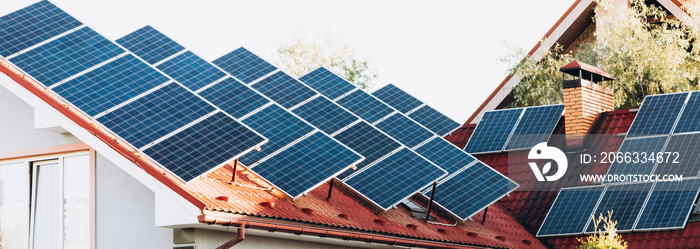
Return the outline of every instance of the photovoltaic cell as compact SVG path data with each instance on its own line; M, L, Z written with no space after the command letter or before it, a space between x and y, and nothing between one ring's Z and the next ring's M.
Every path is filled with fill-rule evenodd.
M676 120L679 115L689 93L676 93L674 94L670 94L647 96L644 100L634 121L627 134L627 138L644 136L670 134Z
M377 205L385 210L390 208L399 202L409 197L439 178L447 174L446 172L408 149L404 148L358 174L345 181L346 184L371 200Z
M334 136L334 138L341 142L365 157L365 160L357 165L357 170L348 169L337 177L342 180L359 170L376 161L386 155L402 146L399 143L390 137L382 133L378 130L367 123L363 121Z
M246 49L241 47L213 61L213 63L238 79L247 84L248 84L278 69Z
M156 70L131 55L126 55L62 84L55 86L52 90L90 116L94 116L168 81L169 79Z
M231 77L227 77L226 79L198 93L201 96L234 117L239 118L256 110L271 102L266 98L247 86Z
M507 150L530 148L542 142L546 142L559 121L564 110L564 105L549 105L551 106L530 107L526 108L513 134L508 142L506 149Z
M191 52L187 51L158 65L157 68L170 76L190 89L196 91L203 87L220 79L228 75Z
M460 126L460 124L441 113L429 106L427 104L413 112L408 115L410 118L421 124L433 132L440 136L444 136L446 135Z
M616 161L609 167L608 175L617 175L642 174L646 175L651 174L657 161L647 159L657 153L662 151L668 137L664 136L662 137L655 137L635 139L628 139L624 140L618 152L622 155L629 155L630 159L629 163L625 163L623 159L620 163Z
M77 20L47 1L41 1L34 4L4 16L0 17L0 56L6 57L63 33L68 31L81 25L81 23Z
M256 173L270 182L281 190L294 198L298 197L338 174L340 172L350 167L352 162L357 162L363 158L341 144L320 132L317 132L297 144L262 162L252 169Z
M101 123L128 142L137 148L139 148L180 128L216 110L210 105L178 84L172 83L111 112L97 119Z
M642 213L634 229L637 230L660 229L683 228L693 207L700 188L700 179L685 179L681 182L657 182L654 187Z
M677 133L694 132L700 131L700 92L696 91L690 93L691 95L675 128L673 132L675 134Z
M465 220L512 191L518 187L518 185L481 162L477 163L439 184L436 188L436 192L434 196L435 203L450 211L461 220ZM430 191L425 194L430 197Z
M424 128L414 121L400 114L395 114L376 124L376 127L399 141L408 147L413 148L422 142L427 140L433 136L433 133Z
M67 35L47 43L10 59L10 61L40 82L46 86L50 86L60 81L116 56L126 52L110 41L100 35L88 27L84 27Z
M227 162L237 157L264 142L264 138L224 114L219 112L184 130L148 148L144 152L163 166L187 182L203 174L219 165Z
M465 150L469 153L498 152L502 151L521 114L524 109L508 109L506 110L501 110L485 112L481 120L478 124L474 132L466 145Z
M375 96L384 102L401 112L404 113L408 112L414 109L423 104L422 102L411 95L405 92L392 84L389 84L379 89L371 94Z
M317 127L328 134L332 134L344 127L349 125L358 120L358 118L324 97L317 97L293 110L295 114Z
M644 183L609 185L604 194L593 216L597 219L600 214L607 217L608 211L612 211L611 219L618 222L616 226L618 231L628 231L632 230L634 224L643 207L645 201L653 186L653 182L644 182ZM598 224L598 227L591 221L585 231L590 233L603 230L604 224Z
M414 150L415 152L436 164L451 174L463 168L476 160L476 159L463 151L449 142L441 138L435 138Z
M698 144L700 140L700 133L695 133L693 134L680 134L671 136L665 149L663 161L659 161L654 172L655 175L681 175L684 177L695 177L699 175L700 171L700 164L697 163L700 161L700 153L698 153Z
M150 26L146 26L129 34L115 41L116 42L143 59L150 64L154 64L183 50L186 49Z
M356 87L328 70L322 67L321 67L299 78L299 80L305 83L312 88L331 99L335 99L348 92L352 91Z
M338 104L349 110L364 119L371 123L373 123L390 114L395 111L390 107L378 100L374 98L367 93L361 90L357 90L342 98L337 101Z
M271 105L241 121L270 140L262 147L260 151L254 151L242 156L239 160L240 163L249 167L257 166L254 164L266 156L276 151L309 133L316 129L280 107L276 105Z
M305 100L315 96L317 93L300 82L286 74L280 71L252 85L252 87L286 108L291 108Z
M602 184L597 186L573 188L564 188L559 193L536 236L570 235L577 234L582 234L598 202L606 187Z

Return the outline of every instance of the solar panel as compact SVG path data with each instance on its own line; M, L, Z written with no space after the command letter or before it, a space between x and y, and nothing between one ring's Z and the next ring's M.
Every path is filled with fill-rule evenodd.
M416 152L427 159L435 163L445 170L451 173L457 172L458 170L463 168L477 160L477 159L471 156L449 142L436 136L435 138L415 149Z
M419 125L419 124L408 118L403 115L397 114L390 116L375 125L376 127L399 141L408 147L412 148L425 141L433 137L433 133Z
M184 50L185 48L168 38L157 30L150 26L145 26L115 41L136 55L144 59L148 64L154 64Z
M157 86L169 81L167 77L158 72L132 55L126 55L62 84L52 88L52 90L77 107L90 116L94 116L106 111Z
M438 178L445 176L447 172L438 167L406 148L403 148L390 156L369 167L345 181L346 184L366 197L378 206L386 210L397 204L401 201L413 195L423 188L429 185Z
M439 183L434 196L434 202L446 209L451 213L462 220L465 220L498 200L517 188L517 184L481 162L477 162L464 170ZM430 191L425 194L430 197Z
M362 160L362 157L345 147L341 144L322 133L316 132L300 142L280 152L273 157L260 163L253 169L257 174L266 179L282 191L294 198L298 198L303 194L315 188L319 185L329 180L339 173ZM352 162L350 165L346 162Z
M647 96L644 100L627 134L627 138L656 135L670 134L673 127L689 94L690 93L673 93L675 94L670 94Z
M401 147L400 143L390 137L364 121L362 121L350 127L334 136L334 138L356 151L365 157L364 161L356 165L357 169L355 170L347 170L338 176L339 179L344 180L352 174L360 170Z
M246 49L241 47L211 62L216 65L233 76L245 83L248 84L278 69Z
M433 132L440 136L445 136L452 131L460 127L460 124L441 113L429 106L425 105L425 106L419 108L408 115L412 119L421 124Z
M510 150L530 148L542 142L546 142L555 128L562 115L564 109L564 105L551 105L549 106L530 107L526 108L518 124L510 138L506 147L506 150Z
M100 35L88 27L84 27L57 39L30 50L10 59L11 62L38 81L46 86L50 86L58 82L125 52L124 50Z
M338 100L337 99L337 103L352 112L371 123L374 123L378 121L382 118L394 112L392 108L381 102L362 90L357 90Z
M226 76L226 73L225 73L189 51L187 51L158 65L157 68L170 76L190 89L196 91Z
M700 161L700 155L697 150L697 146L700 139L700 133L695 133L693 134L684 134L672 135L669 140L664 151L663 160L659 161L657 156L657 165L654 171L654 174L659 175L681 175L684 177L695 177L699 175L700 171L700 164L697 163Z
M692 210L700 188L700 179L684 179L683 181L677 182L657 182L654 187L648 200L634 228L635 231L644 230L648 230L682 228L684 227Z
M379 89L371 94L375 96L381 100L399 111L403 113L407 113L424 104L419 100L392 84L389 84Z
M599 185L597 186L592 186L572 188L563 188L558 194L537 234L537 237L563 235L571 235L582 234L594 210L606 187L605 185Z
M0 56L7 57L12 55L37 44L82 25L79 21L69 15L47 1L41 1L0 18L0 36Z
M654 183L652 182L644 182L642 183L628 183L608 186L594 213L594 217L598 219L600 214L607 216L608 211L612 211L611 219L617 221L616 227L618 231L631 231L637 218L641 211ZM586 232L590 233L604 230L604 224L598 224L597 228L592 220L587 227Z
M324 95L333 100L355 89L355 86L347 82L330 71L322 67L321 67L299 78L299 80L305 83L319 92Z
M322 97L317 97L294 109L293 112L299 116L328 134L332 134L341 129L359 120L358 118L327 99Z
M205 89L198 93L200 95L204 98L220 108L224 111L236 118L240 118L247 114L257 110L272 101L247 86L231 77L227 77L226 79L210 87Z
M700 92L697 91L689 93L691 94L678 122L673 132L674 134L677 133L695 132L700 131Z
M264 142L264 138L224 114L219 112L176 134L144 150L145 153L185 181L189 181L213 169L217 166L236 158L247 152L252 148Z
M502 151L510 135L517 123L524 109L511 109L491 111L485 112L482 118L469 140L464 150L469 153L475 153L498 152Z
M167 135L172 132L216 110L216 109L178 84L171 83L151 93L105 115L96 119L105 126L137 148L141 148L147 144Z
M252 87L268 97L286 108L291 108L312 97L318 94L317 93L300 82L284 73L280 71L253 84Z
M607 175L614 175L623 176L634 174L634 175L641 174L647 175L652 173L657 160L649 160L650 157L654 158L656 153L663 151L664 146L668 137L664 136L662 137L655 137L635 139L628 139L624 140L618 152L623 156L619 160L615 160L610 167ZM629 155L629 161L625 163L624 155ZM615 182L613 178L613 181L606 181L606 183Z

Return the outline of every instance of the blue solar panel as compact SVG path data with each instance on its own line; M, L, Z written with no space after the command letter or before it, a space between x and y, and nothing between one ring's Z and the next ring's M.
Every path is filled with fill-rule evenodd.
M270 140L270 141L261 147L261 151L254 151L243 156L238 160L243 164L250 167L264 157L276 151L309 133L315 130L315 128L275 104L268 107L241 121Z
M341 99L337 100L337 103L369 122L373 123L390 114L394 112L392 108L381 102L362 90L358 90L346 96Z
M236 118L239 118L258 109L271 101L247 86L231 77L228 77L222 81L198 93L204 98Z
M682 228L684 227L700 190L700 179L685 179L681 182L657 182L634 229L635 230L661 229Z
M408 147L412 148L434 136L433 133L421 126L417 123L401 114L395 114L376 124L376 127L399 141Z
M562 189L555 200L537 234L537 236L548 236L574 234L582 234L606 186L600 184L599 186L570 188Z
M1 17L0 18L0 56L6 57L63 33L81 25L81 23L49 2L47 1L42 1Z
M252 170L290 196L296 198L309 191L338 174L363 158L340 143L321 133L317 132L302 141L264 161L252 169Z
M654 135L670 134L676 120L679 115L689 93L677 93L673 94L669 94L649 96L646 97L627 134L627 137L636 137Z
M322 97L318 97L293 110L293 112L299 116L328 134L332 134L358 120L358 118L326 98Z
M360 170L366 166L376 161L386 155L402 146L399 143L390 137L363 121L346 129L333 137L365 157L365 160L357 165L357 170ZM338 178L343 179L357 171L350 169L342 173Z
M126 55L67 82L56 86L52 90L83 111L90 116L94 116L168 81L169 79L151 67L131 55Z
M291 108L305 100L306 100L317 94L317 93L300 82L284 73L280 71L252 85L252 87L286 108Z
M482 118L468 142L465 149L468 153L499 152L503 149L520 116L524 109L508 109L506 110L501 110L485 112Z
M213 61L213 63L243 82L248 84L278 69L246 49L241 47Z
M401 112L406 113L418 107L423 104L422 102L411 95L405 92L392 84L390 84L372 93L375 96L384 102Z
M148 148L144 152L163 166L187 182L213 169L218 165L225 163L247 152L256 146L264 143L265 139L246 127L222 113L217 113L186 129Z
M476 159L442 138L437 137L414 150L416 152L439 166L447 171L451 174L475 161Z
M358 174L345 181L346 184L357 191L362 194L374 203L385 210L390 208L399 202L411 196L434 181L447 174L446 172L408 149L404 148Z
M616 227L618 231L631 231L636 220L641 211L645 201L651 190L654 182L645 182L630 184L610 185L606 190L593 216L598 220L600 213L607 217L608 211L613 211L611 219L617 221ZM598 227L591 221L585 231L590 233L603 230L604 224L598 224Z
M436 192L434 196L435 203L443 207L462 220L465 220L511 192L519 186L507 178L481 162L478 162L463 171L440 183L436 188ZM430 191L425 194L430 197Z
M129 34L115 41L152 65L183 50L186 49L150 26L146 26Z
M50 86L60 81L116 56L125 52L119 47L89 28L85 27L60 38L47 43L10 59L10 61L40 82L46 86Z
M664 150L664 160L656 162L658 163L653 173L656 175L681 175L684 177L695 177L699 175L700 171L700 153L698 153L698 144L700 140L700 133L693 133L695 134L672 135L669 140Z
M188 51L164 62L156 67L190 89L195 91L228 75L223 72L191 52Z
M421 124L435 133L440 136L444 136L446 135L460 126L460 124L441 113L431 107L426 105L407 115L412 119Z
M700 131L700 92L692 92L690 97L673 132L673 133L677 133L694 132Z
M312 88L331 99L335 99L355 89L355 86L338 76L326 69L321 67L299 78L299 80L305 83Z
M618 152L622 154L619 160L615 156L615 162L611 165L607 175L613 175L624 176L632 174L642 174L646 175L651 174L657 161L655 160L649 160L650 157L655 157L656 153L663 151L664 146L668 137L665 136L661 137L657 137L634 139L625 139ZM624 157L625 155L629 155L629 162L625 162ZM609 181L605 182L616 182L615 180Z
M507 145L506 150L530 148L542 142L546 142L560 119L564 110L564 105L551 105L549 106L532 107L526 108L515 130L511 136Z
M178 84L172 83L111 112L97 119L102 124L127 141L137 148L139 148L178 129L215 110L216 109Z

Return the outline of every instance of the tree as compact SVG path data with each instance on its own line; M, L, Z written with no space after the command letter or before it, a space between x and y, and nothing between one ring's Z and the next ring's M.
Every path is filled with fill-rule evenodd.
M578 50L572 53L562 54L560 45L536 58L526 57L512 66L509 72L526 79L512 89L515 94L526 95L521 97L516 97L512 106L522 106L550 104L558 95L561 100L561 91L553 91L560 89L561 74L557 72L558 68L574 59L597 66L615 77L614 86L608 82L604 83L615 90L614 101L615 107L619 109L638 107L646 95L695 90L699 89L700 57L700 36L696 26L698 15L692 15L691 20L682 21L674 18L667 18L667 14L661 7L645 4L643 0L632 0L629 8L612 8L610 0L596 0L596 15L594 19L596 41L583 43ZM546 91L546 98L542 98L542 90L536 90L543 85L556 88ZM556 78L557 85L550 83ZM512 62L513 57L504 59ZM537 82L544 79L546 83Z
M300 77L320 67L324 67L334 73L362 89L370 90L373 85L373 81L378 77L376 68L371 67L367 59L359 56L353 47L338 41L334 38L330 31L326 31L311 38L296 38L290 41L280 44L277 49L278 59L275 63L281 68L287 72L297 77Z
M603 216L602 212L597 220L594 216L592 218L593 224L596 228L595 233L587 237L583 238L576 239L583 244L577 248L580 249L627 249L627 242L623 240L621 236L618 234L616 229L617 221L613 221L612 218L613 210L607 212L607 216ZM602 223L604 229L601 231L598 230L598 225Z

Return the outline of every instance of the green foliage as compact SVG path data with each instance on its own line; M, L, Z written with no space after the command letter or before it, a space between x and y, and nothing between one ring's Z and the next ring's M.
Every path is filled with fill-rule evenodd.
M320 67L324 67L334 73L348 81L363 89L369 90L373 86L374 80L378 77L376 68L371 67L366 58L360 57L352 46L340 42L335 39L329 31L318 34L314 37L296 38L290 41L280 44L277 49L278 59L275 63L278 67L295 76L300 77Z
M597 220L594 216L592 218L593 224L596 228L595 233L587 237L576 239L583 244L577 248L579 249L627 249L627 242L623 240L621 236L618 234L616 229L617 221L613 221L612 218L613 210L607 212L607 216L603 216L602 212ZM599 231L597 227L602 223L603 225L603 230Z

